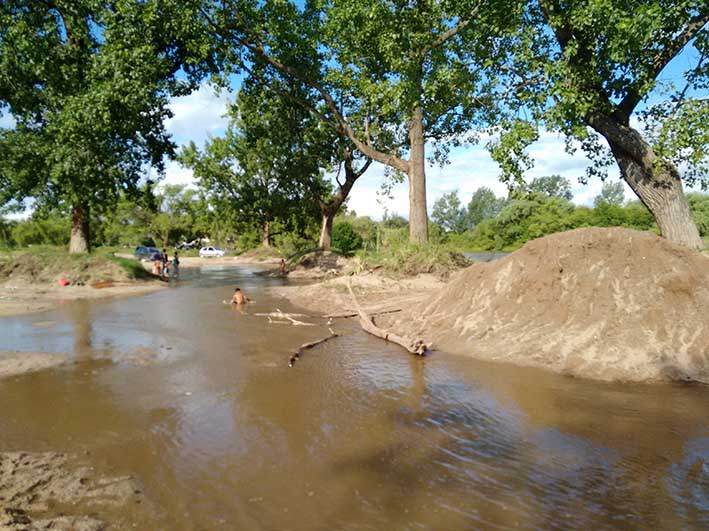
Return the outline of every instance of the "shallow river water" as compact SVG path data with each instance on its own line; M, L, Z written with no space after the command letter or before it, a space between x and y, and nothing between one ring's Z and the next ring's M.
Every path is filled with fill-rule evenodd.
M153 520L138 523L145 529L325 529L705 529L709 527L709 388L704 386L655 386L607 384L577 380L540 371L486 363L438 352L422 360L361 332L353 321L335 322L335 328L346 335L307 352L292 369L286 363L296 345L327 335L327 328L273 324L253 313L295 309L263 294L262 288L279 281L255 277L250 270L212 267L194 273L168 289L141 297L65 304L54 312L0 319L0 350L66 352L78 361L64 367L0 381L0 450L86 452L97 468L136 476L157 509ZM237 283L257 302L244 313L222 304Z

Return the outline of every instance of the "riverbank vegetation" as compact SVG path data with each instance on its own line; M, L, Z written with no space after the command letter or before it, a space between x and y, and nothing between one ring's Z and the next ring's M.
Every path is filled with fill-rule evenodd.
M0 252L0 283L11 279L15 280L19 278L34 283L55 284L59 278L65 279L68 284L81 285L102 282L120 282L151 278L140 262L115 256L112 252L105 250L89 254L68 254L65 248L48 246L34 246L27 249Z
M288 252L316 243L324 251L334 245L337 218L358 178L375 162L386 168L387 177L409 185L408 242L421 247L440 239L427 218L426 159L445 165L451 149L488 139L486 145L510 191L504 201L494 197L465 219L455 215L455 198L450 195L433 208L434 220L457 248L512 249L531 238L574 227L618 225L655 230L672 241L699 250L705 230L696 223L697 202L683 193L683 183L707 185L707 32L708 13L691 0L680 1L667 11L655 0L636 11L593 0L561 5L548 1L480 3L463 2L399 4L376 0L354 4L335 1L317 3L232 1L99 3L84 1L42 3L11 0L0 8L0 112L7 116L0 131L0 203L15 211L30 208L33 220L0 228L4 241L19 245L68 243L71 252L86 252L94 245L171 244L199 239L244 249L276 242ZM529 182L530 146L545 132L563 133L569 151L582 150L592 163L580 180L606 176L612 163L642 203L578 208ZM201 145L176 146L169 136L170 101L208 82L235 90L226 131ZM157 184L171 158L194 171L198 190L177 190ZM659 74L681 57L691 64L678 85L660 82Z

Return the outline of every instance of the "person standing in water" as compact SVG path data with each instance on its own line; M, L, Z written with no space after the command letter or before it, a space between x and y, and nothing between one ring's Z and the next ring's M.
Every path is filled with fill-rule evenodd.
M162 251L162 273L164 278L169 278L169 260L167 252L168 251L164 248Z
M173 260L172 261L172 266L173 276L178 279L179 273L179 264L180 264L177 251L175 251Z

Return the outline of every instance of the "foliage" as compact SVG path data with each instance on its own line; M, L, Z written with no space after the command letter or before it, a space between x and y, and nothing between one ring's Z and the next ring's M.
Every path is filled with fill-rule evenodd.
M467 228L473 228L484 220L496 217L504 206L507 201L503 198L497 198L492 190L486 187L481 187L476 190L468 204L467 211Z
M692 212L693 217L701 236L705 238L709 236L709 194L691 193L686 195Z
M178 44L185 31L195 38L195 26L190 24L194 8L167 0L160 2L96 2L92 0L60 0L53 2L9 0L0 4L0 106L10 111L17 125L0 131L0 204L32 196L36 207L54 207L63 201L72 206L81 205L84 216L92 207L104 213L118 200L122 190L135 189L147 163L162 172L166 156L172 155L173 147L165 127L165 119L171 116L168 106L170 96L184 94L195 85L198 72L190 52Z
M573 199L573 195L571 191L571 184L569 180L559 175L551 175L534 178L528 186L527 191L533 194L539 194L548 197L557 197L570 201Z
M332 243L334 248L347 255L362 247L362 238L354 230L352 224L346 221L338 221L333 225Z
M624 200L624 187L621 181L611 182L607 181L603 183L602 189L600 194L594 198L594 205L597 207L604 203L618 206L623 204Z
M65 216L57 215L43 217L35 217L16 223L11 230L11 239L18 247L27 247L33 245L67 245L69 238L69 222Z
M465 231L467 227L466 211L461 205L457 190L443 195L433 204L432 220L440 226L444 230L448 232L461 233Z

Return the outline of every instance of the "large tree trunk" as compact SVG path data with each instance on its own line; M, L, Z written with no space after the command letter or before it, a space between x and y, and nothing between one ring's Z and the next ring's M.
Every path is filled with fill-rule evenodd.
M591 125L607 139L624 179L654 216L663 237L675 243L694 249L703 249L703 243L692 217L688 202L683 192L682 182L678 171L671 163L658 160L652 148L635 129L604 116L597 116L591 119Z
M69 248L69 253L88 253L90 249L89 216L89 206L78 203L72 206L71 219L71 234Z
M425 147L423 125L423 109L419 106L414 109L409 131L410 149L411 149L408 174L409 180L409 197L410 201L409 224L410 243L421 244L428 244L428 226L426 192L425 159Z
M326 251L330 251L332 244L332 237L333 221L335 216L335 212L324 212L321 232L318 246L321 250Z
M262 230L262 246L268 249L271 245L270 232L270 224L267 220L263 225Z

